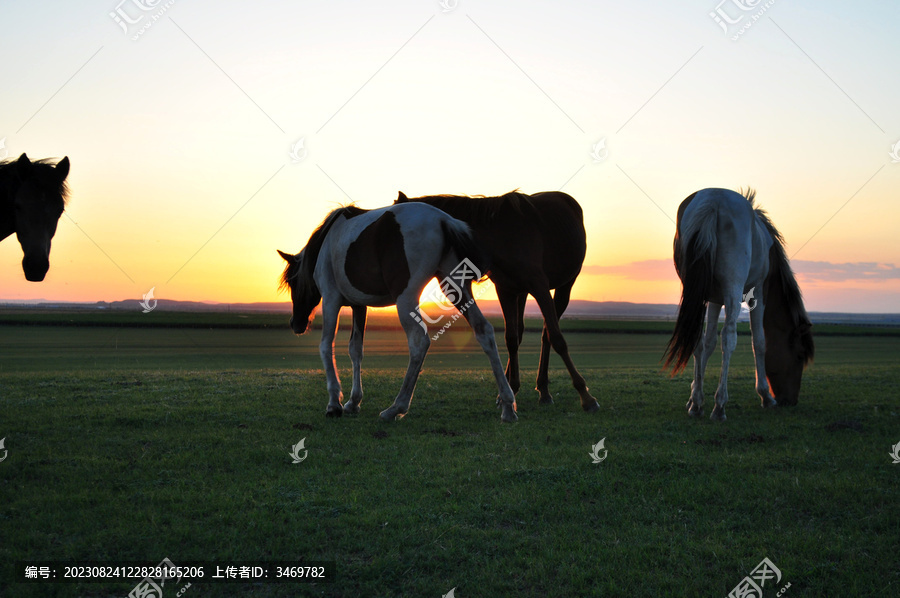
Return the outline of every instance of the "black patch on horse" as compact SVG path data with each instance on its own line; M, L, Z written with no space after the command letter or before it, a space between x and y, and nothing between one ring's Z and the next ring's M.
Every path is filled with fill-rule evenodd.
M387 212L364 229L348 248L345 263L345 273L349 281L357 289L372 296L390 296L394 301L405 290L409 282L410 272L406 257L403 238L399 224L392 212Z

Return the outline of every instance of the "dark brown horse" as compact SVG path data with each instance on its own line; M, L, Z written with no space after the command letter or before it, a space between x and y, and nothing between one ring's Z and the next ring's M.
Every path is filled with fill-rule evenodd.
M22 265L27 281L39 282L43 280L49 268L49 256L52 239L56 231L58 221L64 210L68 192L65 180L69 171L69 161L66 156L55 165L46 160L30 161L24 152L18 159L0 162L0 241L15 233L24 253Z
M428 203L469 224L480 247L486 254L491 265L489 276L495 285L505 321L505 338L509 356L506 372L512 391L517 392L520 386L518 352L524 330L523 316L527 295L533 295L544 317L540 362L536 383L542 405L553 402L548 387L549 350L551 346L563 359L585 411L596 411L600 407L570 358L566 342L559 328L559 320L568 304L572 287L581 269L586 252L586 238L581 207L573 197L561 192L544 192L531 195L513 192L497 197L476 197L444 195L408 198L401 191L395 204L413 201Z

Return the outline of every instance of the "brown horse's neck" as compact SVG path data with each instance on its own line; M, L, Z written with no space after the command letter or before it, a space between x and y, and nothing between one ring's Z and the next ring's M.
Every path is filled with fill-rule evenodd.
M0 241L11 235L15 232L15 213L10 194L4 189L0 188Z
M15 214L13 201L18 185L17 179L13 175L10 164L4 162L0 170L0 239L1 241L15 232Z

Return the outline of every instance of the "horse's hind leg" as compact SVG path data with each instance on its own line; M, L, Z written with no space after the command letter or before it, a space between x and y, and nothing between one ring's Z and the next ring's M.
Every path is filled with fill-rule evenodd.
M419 295L422 289L418 287L417 291L406 290L397 300L398 317L407 337L410 356L407 371L400 390L392 405L380 413L380 417L386 421L402 418L408 411L417 380L430 344L430 340L427 330L420 321L413 318L409 313L417 313Z
M363 392L361 378L361 363L363 356L363 344L366 322L367 306L354 306L352 310L353 316L353 323L349 346L349 354L351 359L353 372L352 387L350 399L343 407L344 413L351 414L359 413Z
M689 415L693 417L702 416L704 400L704 394L703 390L706 367L709 359L716 346L718 329L718 321L721 310L721 305L709 303L707 309L706 332L694 351L694 376L691 386L691 395L687 405Z
M722 332L722 368L719 382L715 397L716 405L711 415L711 419L725 421L726 417L724 408L728 400L727 382L730 360L737 343L737 322L740 309L740 301L741 293L739 287L737 293L727 293L725 299L725 322Z
M542 312L549 343L563 360L572 379L573 385L580 397L583 410L590 412L599 410L599 405L596 399L591 395L584 379L576 368L569 355L567 344L561 332L553 300L550 295L549 288L545 286L538 290L532 292Z
M551 393L549 391L549 364L551 345L549 338L549 331L545 323L542 331L541 342L541 349L539 365L536 381L536 389L540 395L539 404L553 404ZM553 297L553 301L556 313L557 320L558 322L568 305L570 297L571 289L574 283L574 281L555 290Z
M471 287L467 284L468 288L464 289L461 297L455 306L461 311L473 330L478 341L488 358L498 386L502 411L500 419L504 422L513 422L517 421L515 396L503 371L499 356L493 328L481 312L471 294Z

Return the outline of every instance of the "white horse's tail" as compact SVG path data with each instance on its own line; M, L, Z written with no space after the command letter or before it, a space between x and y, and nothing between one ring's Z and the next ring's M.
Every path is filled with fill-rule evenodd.
M674 246L674 256L676 269L682 281L683 289L679 310L673 334L667 346L665 368L671 367L673 375L683 370L701 339L705 313L713 282L713 268L716 259L717 243L717 209L711 201L698 206L692 214L692 218L686 222L679 219Z

